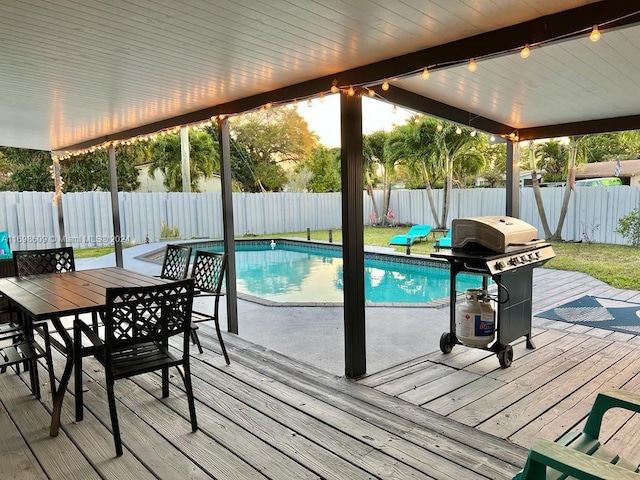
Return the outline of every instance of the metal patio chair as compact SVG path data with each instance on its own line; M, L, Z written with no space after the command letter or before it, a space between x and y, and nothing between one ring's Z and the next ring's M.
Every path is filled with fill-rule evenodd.
M197 346L200 353L204 353L197 334L198 327L198 323L206 321L214 321L215 326L218 339L227 365L231 363L221 334L219 322L219 307L220 297L224 295L221 291L224 275L226 269L227 255L224 253L217 253L197 250L194 261L191 277L194 281L196 296L214 296L213 310L210 312L194 311L191 323L191 339Z
M105 338L93 347L84 347L87 353L90 348L94 357L104 366L106 386L116 453L119 457L123 452L115 400L114 385L116 380L162 369L162 395L165 399L169 394L169 368L175 366L183 380L188 401L192 432L198 429L190 373L189 352L190 340L189 335L193 296L193 279L186 279L157 286L110 288L106 290ZM96 336L83 321L74 321L74 341L76 349L80 349L83 334L93 342ZM183 348L178 356L169 350L169 338L183 334ZM81 388L76 390L76 421L83 420L83 397ZM83 355L75 355L74 368L81 373Z
M59 273L75 271L75 262L74 258L73 247L61 247L57 248L36 250L22 250L13 252L13 257L15 272L17 276L25 276L52 273Z
M172 280L181 280L187 277L191 256L191 247L187 245L182 245L168 244L165 249L165 253L160 278Z

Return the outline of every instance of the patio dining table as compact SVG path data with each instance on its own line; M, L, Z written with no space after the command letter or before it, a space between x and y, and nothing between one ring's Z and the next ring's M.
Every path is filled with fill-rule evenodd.
M106 305L106 289L110 287L133 287L164 284L167 280L146 275L118 267L107 267L95 269L71 272L38 275L23 277L11 277L0 279L0 292L4 295L32 321L51 320L63 343L60 348L66 355L65 367L53 398L53 409L49 436L58 436L62 405L72 370L74 357L73 340L70 333L62 323L62 317L80 314L104 312Z

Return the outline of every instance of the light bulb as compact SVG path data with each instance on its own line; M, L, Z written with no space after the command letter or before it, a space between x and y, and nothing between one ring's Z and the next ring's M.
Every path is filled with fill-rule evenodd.
M436 127L436 129L438 132L442 131L443 127L442 124L438 123Z
M430 76L430 72L429 72L427 67L426 66L423 70L422 75L421 75L424 80L427 80Z
M398 106L394 105L392 111L393 114L397 113L397 107Z
M337 85L333 84L330 89L331 93L335 93L334 94L339 92L339 89Z
M324 93L320 93L319 98L320 102L324 102Z
M375 91L372 89L368 89L368 94L370 97L374 97L375 95Z
M271 102L269 102L265 105L267 109L270 109L273 105L273 103Z
M354 86L350 86L347 92L348 94L348 96L354 96L355 92L354 88L352 87Z
M460 135L462 133L462 129L458 126L456 129L456 134Z
M471 72L475 72L477 69L477 65L474 59L472 58L469 63L468 68L469 71Z
M298 100L296 99L294 99L293 104L294 107L297 107L298 103Z
M495 136L492 134L490 138L490 141L493 142L495 141Z
M594 25L592 31L590 35L590 39L592 42L596 42L600 39L601 35L598 28L598 25Z
M472 130L470 134L473 137L475 137L477 133L477 131L476 130Z
M309 107L312 107L313 106L312 99L309 99L307 103L308 108Z
M389 90L389 83L385 80L382 84L381 88L385 91Z
M529 45L527 44L520 52L520 56L524 59L529 57L530 53Z

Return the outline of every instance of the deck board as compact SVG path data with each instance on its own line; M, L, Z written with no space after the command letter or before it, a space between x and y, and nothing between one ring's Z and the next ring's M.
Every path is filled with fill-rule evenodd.
M202 324L199 333L205 353L192 353L192 371L200 431L191 433L185 394L179 376L173 375L169 398L160 399L160 376L151 373L115 383L125 454L115 459L102 369L94 360L84 359L85 420L73 422L73 384L69 387L62 413L62 429L57 439L48 437L51 402L45 382L41 402L30 396L25 375L0 374L0 429L5 433L0 441L0 478L115 478L334 479L509 479L522 466L533 437L555 438L582 425L598 391L619 387L640 393L640 337L533 317L535 350L528 350L522 338L513 343L515 357L511 368L501 369L494 353L457 345L449 355L435 351L355 381L332 375L318 368L230 334L224 334L232 363L225 365L212 325ZM534 279L534 314L585 294L635 298L631 292L613 289L582 274L537 270ZM640 448L640 417L616 410L607 414L602 436L612 448L633 461ZM61 372L61 354L53 354L57 373ZM49 378L41 365L41 383Z

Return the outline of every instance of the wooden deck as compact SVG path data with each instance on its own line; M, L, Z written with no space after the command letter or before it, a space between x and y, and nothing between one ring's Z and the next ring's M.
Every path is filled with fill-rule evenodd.
M0 377L0 478L101 478L338 479L382 478L397 479L509 479L523 465L528 447L535 436L553 439L584 421L597 391L612 387L640 391L640 338L535 318L535 350L526 350L522 341L514 345L515 358L511 368L501 369L494 354L458 346L448 355L435 352L356 381L340 378L232 335L225 335L232 363L226 367L211 327L202 324L200 336L206 353L193 355L193 373L200 431L191 434L186 403L179 377L173 378L171 394L167 400L160 400L160 379L154 373L115 383L125 455L115 458L102 371L98 364L85 360L85 420L73 423L73 391L66 395L61 432L57 438L48 437L51 402L45 386L42 401L34 400L22 377L7 372ZM631 300L639 293L616 290L580 274L539 270L534 277L534 306L539 312L587 293ZM605 417L604 436L630 459L639 461L640 439L637 433L640 419L613 412ZM55 354L56 371L61 371L59 354ZM40 381L47 378L43 369Z
M514 361L509 369L501 369L495 355L490 352L458 346L449 354L435 352L364 378L360 383L474 428L497 436L528 449L534 438L539 437L555 440L568 430L581 427L598 391L616 387L640 393L640 336L537 318L535 314L588 294L621 300L640 301L640 293L613 288L584 274L539 269L534 277L534 335L535 350L527 350L522 339L514 344ZM640 417L613 411L606 415L602 436L613 449L636 463L640 464Z

